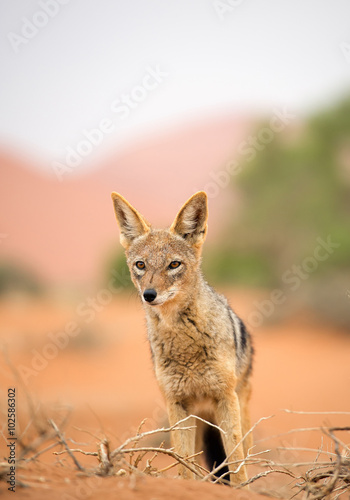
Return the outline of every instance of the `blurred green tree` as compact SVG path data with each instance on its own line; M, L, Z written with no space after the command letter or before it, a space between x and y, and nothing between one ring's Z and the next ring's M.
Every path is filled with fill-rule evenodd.
M262 286L279 286L283 273L290 265L297 264L304 258L313 255L319 237L324 238L331 234L332 241L339 243L339 247L330 258L319 266L315 274L328 273L331 268L340 271L350 270L350 97L335 107L316 114L303 122L289 126L285 131L275 134L272 141L249 162L244 163L241 173L232 178L236 188L240 190L243 199L240 215L225 231L220 243L208 250L204 261L207 277L217 282ZM269 127L268 123L263 122L257 125L257 131L264 127Z
M21 266L6 262L1 262L0 267L0 295L4 295L15 292L20 292L32 295L41 295L44 291L44 286L36 276L31 272L21 267Z

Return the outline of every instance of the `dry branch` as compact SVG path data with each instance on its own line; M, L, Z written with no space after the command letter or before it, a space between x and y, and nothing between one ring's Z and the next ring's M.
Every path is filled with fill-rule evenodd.
M100 443L99 447L99 451L98 456L100 463L101 470L104 475L107 475L109 471L113 468L113 465L110 459L110 454L109 443L107 439L105 439Z
M78 470L83 471L84 471L84 469L77 460L76 458L69 447L64 437L53 420L49 420L50 425L52 426L56 433L60 441L64 446L66 448L67 452L72 459Z
M277 436L281 436L296 432L317 431L324 434L333 442L334 451L323 451L323 441L319 449L290 447L277 447L276 450L303 451L317 453L315 461L304 461L289 463L262 457L273 450L262 450L252 454L250 449L243 460L231 461L229 457L221 464L213 470L209 472L201 465L195 462L197 454L187 457L183 457L176 453L173 448L163 448L163 442L159 447L149 446L141 446L139 441L153 435L193 429L193 426L181 427L186 422L192 415L171 426L142 433L140 432L144 422L140 424L136 435L127 439L117 448L110 453L108 441L104 440L100 443L98 452L84 452L79 449L68 449L65 442L61 439L66 449L55 454L76 452L98 456L103 474L113 473L119 475L121 471L131 474L144 474L159 475L180 464L192 472L196 477L202 481L220 482L230 484L225 477L233 472L228 472L219 478L215 475L226 465L234 466L237 471L245 465L252 465L265 469L257 473L239 487L243 487L272 475L284 475L290 477L297 491L293 497L305 494L309 500L316 500L324 498L337 498L340 494L350 490L350 458L349 447L335 435L336 432L349 431L350 427L308 428L294 429ZM153 461L159 453L175 459L173 463L161 469L153 467ZM263 416L249 431L236 446L240 446L248 434L254 430L259 423L267 419ZM317 461L322 454L331 460L321 462ZM138 468L144 458L147 464L142 470ZM147 454L153 454L150 458L146 459ZM212 424L204 420L208 425ZM300 474L299 469L304 470ZM276 495L276 491L270 493ZM218 426L214 426L221 430Z
M59 444L63 446L62 450L52 452L56 455L68 454L79 472L90 475L114 475L118 476L129 475L131 482L139 475L161 475L181 464L194 474L199 480L230 484L225 477L231 471L220 477L216 476L225 465L230 465L237 471L244 466L253 467L254 473L241 487L254 484L254 488L269 478L269 487L262 492L268 495L313 500L326 498L337 500L341 495L350 494L350 448L343 435L348 436L350 426L338 427L321 427L297 428L256 441L255 446L260 443L294 433L304 434L308 432L318 432L322 440L319 448L276 446L254 452L250 449L242 460L231 461L229 456L226 460L212 471L208 471L203 465L197 462L200 452L188 457L181 456L172 448L164 448L163 443L158 446L147 446L140 442L154 435L182 431L191 431L196 427L185 423L194 418L214 427L223 433L221 428L201 418L191 415L171 426L144 432L140 432L146 420L142 421L135 436L130 437L114 450L106 438L102 439L83 429L78 429L97 438L97 448L93 451L70 447L67 442L88 446L83 443L75 443L62 433L62 422L58 426L51 418L44 434L34 424L32 431L36 430L38 435L34 438L29 446L24 445L18 463L18 467L25 467L27 463L35 460ZM310 459L316 455L315 460L295 460L288 462L276 457L274 453L289 451L294 454L302 452L310 453ZM99 467L85 469L76 458L76 453L96 457ZM167 456L173 459L171 464L158 469L156 457L160 455ZM348 414L345 412L296 412L285 409L286 413L309 414ZM235 446L240 446L247 435L253 431L259 423L271 417L262 417ZM279 485L283 481L285 485L282 495ZM46 440L47 445L44 449L38 450ZM36 417L36 411L31 411L31 418ZM274 481L271 477L280 477L281 481ZM294 497L290 488L294 488ZM285 475L288 481L282 479Z

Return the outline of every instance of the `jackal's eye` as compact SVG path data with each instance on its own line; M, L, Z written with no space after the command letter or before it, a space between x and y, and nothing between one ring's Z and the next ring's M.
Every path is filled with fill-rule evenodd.
M141 270L145 269L145 263L142 261L137 261L135 264L136 267Z
M172 261L169 265L169 267L168 265L169 269L173 269L178 268L181 264L181 262L177 261Z

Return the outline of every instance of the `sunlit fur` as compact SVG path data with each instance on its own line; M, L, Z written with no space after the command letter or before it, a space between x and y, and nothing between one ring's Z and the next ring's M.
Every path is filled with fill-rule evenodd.
M121 242L124 247L132 280L140 295L146 314L148 334L157 379L166 400L170 424L194 414L219 425L225 433L222 437L225 452L231 462L243 459L244 454L252 445L251 434L245 439L243 445L238 443L250 428L248 404L250 396L250 378L253 351L250 337L241 321L231 309L225 297L219 294L205 282L201 270L201 250L207 231L207 197L203 191L192 196L180 210L169 229L154 229L120 194L112 193L116 215L121 231ZM206 426L197 422L186 421L184 426L197 425L197 432L186 430L173 432L172 440L176 451L183 456L193 455L196 449L203 449L206 445L203 439ZM236 473L231 474L231 481L242 484L247 478L245 466ZM158 294L152 303L144 301L143 293L150 288ZM180 472L183 477L192 477L192 473L182 466ZM180 261L180 266L174 269L168 269L171 261ZM135 264L140 261L146 265L140 270ZM235 471L236 467L230 464L230 472ZM215 463L212 456L208 460Z

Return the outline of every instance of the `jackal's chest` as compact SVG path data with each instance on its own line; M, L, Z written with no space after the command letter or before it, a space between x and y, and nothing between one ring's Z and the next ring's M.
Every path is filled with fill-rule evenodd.
M223 360L220 351L214 340L209 338L190 337L182 332L175 336L173 332L168 335L153 335L150 339L157 379L163 391L178 399L209 396L225 389L227 378L227 371L231 369L230 364Z

